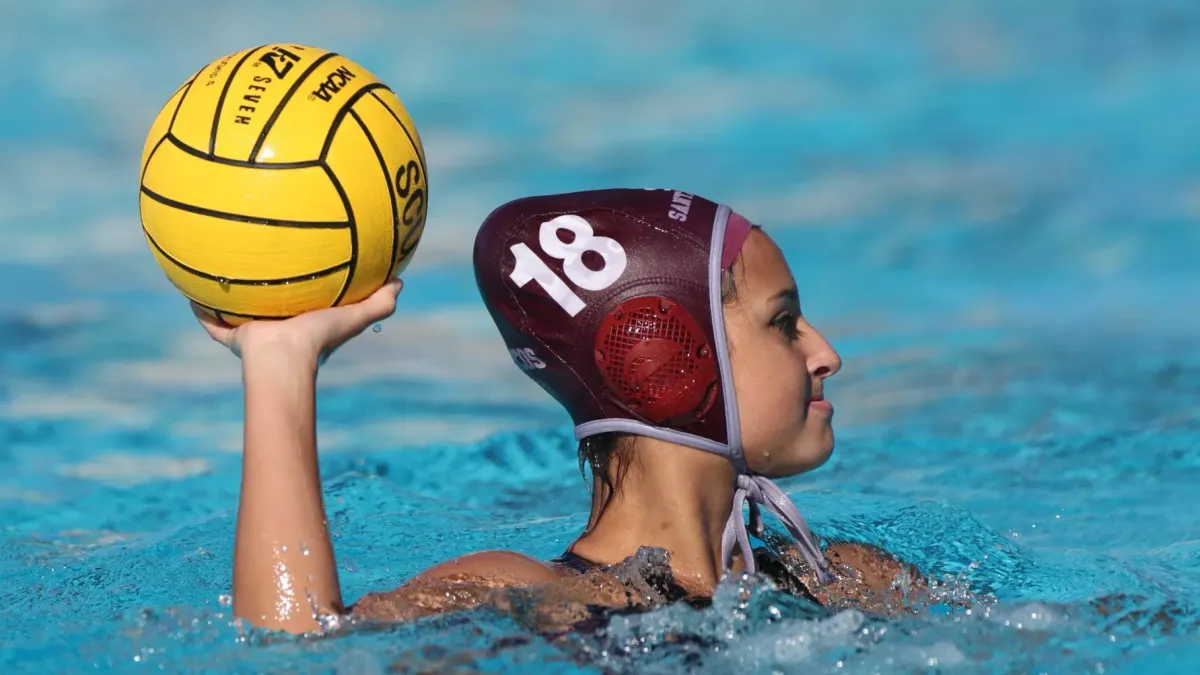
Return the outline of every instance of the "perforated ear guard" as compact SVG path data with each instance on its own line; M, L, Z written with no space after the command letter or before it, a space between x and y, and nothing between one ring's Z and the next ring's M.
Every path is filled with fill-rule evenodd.
M718 372L715 354L703 329L682 305L661 297L650 296L629 299L613 308L604 316L597 331L594 348L596 364L613 396L633 413L654 424L666 426L683 426L702 418L715 403Z

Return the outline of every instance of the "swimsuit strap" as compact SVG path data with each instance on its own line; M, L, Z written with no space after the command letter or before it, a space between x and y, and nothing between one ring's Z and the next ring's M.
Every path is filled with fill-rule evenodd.
M568 550L556 558L550 560L550 563L556 565L568 568L584 574L604 569L608 566L587 559L573 552Z

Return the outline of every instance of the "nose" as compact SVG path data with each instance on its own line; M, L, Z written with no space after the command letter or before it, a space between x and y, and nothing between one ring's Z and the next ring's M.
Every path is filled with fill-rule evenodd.
M836 374L842 366L842 361L839 355L828 341L816 330L809 326L809 330L805 331L805 342L804 347L807 367L810 374L814 379L822 379L830 377Z

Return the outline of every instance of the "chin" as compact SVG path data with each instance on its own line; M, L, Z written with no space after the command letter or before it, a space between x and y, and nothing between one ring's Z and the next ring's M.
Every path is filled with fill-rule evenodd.
M816 461L806 470L814 470L824 465L833 454L834 446L833 442L831 438L828 444L824 445L822 451L817 453Z
M832 435L821 441L804 443L794 449L786 461L776 463L766 475L770 478L782 478L796 475L814 470L825 464L832 455L833 447Z
M826 425L819 435L815 438L804 442L802 452L798 454L807 460L804 471L814 470L824 465L832 455L835 445L833 430L831 426Z

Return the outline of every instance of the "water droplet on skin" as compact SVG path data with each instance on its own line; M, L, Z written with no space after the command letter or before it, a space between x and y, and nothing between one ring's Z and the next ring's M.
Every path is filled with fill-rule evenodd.
M305 544L301 543L300 546L300 551L303 556L308 556L310 551L309 550L309 549Z
M380 333L382 330L382 324L377 323L373 325L372 330L375 333Z

